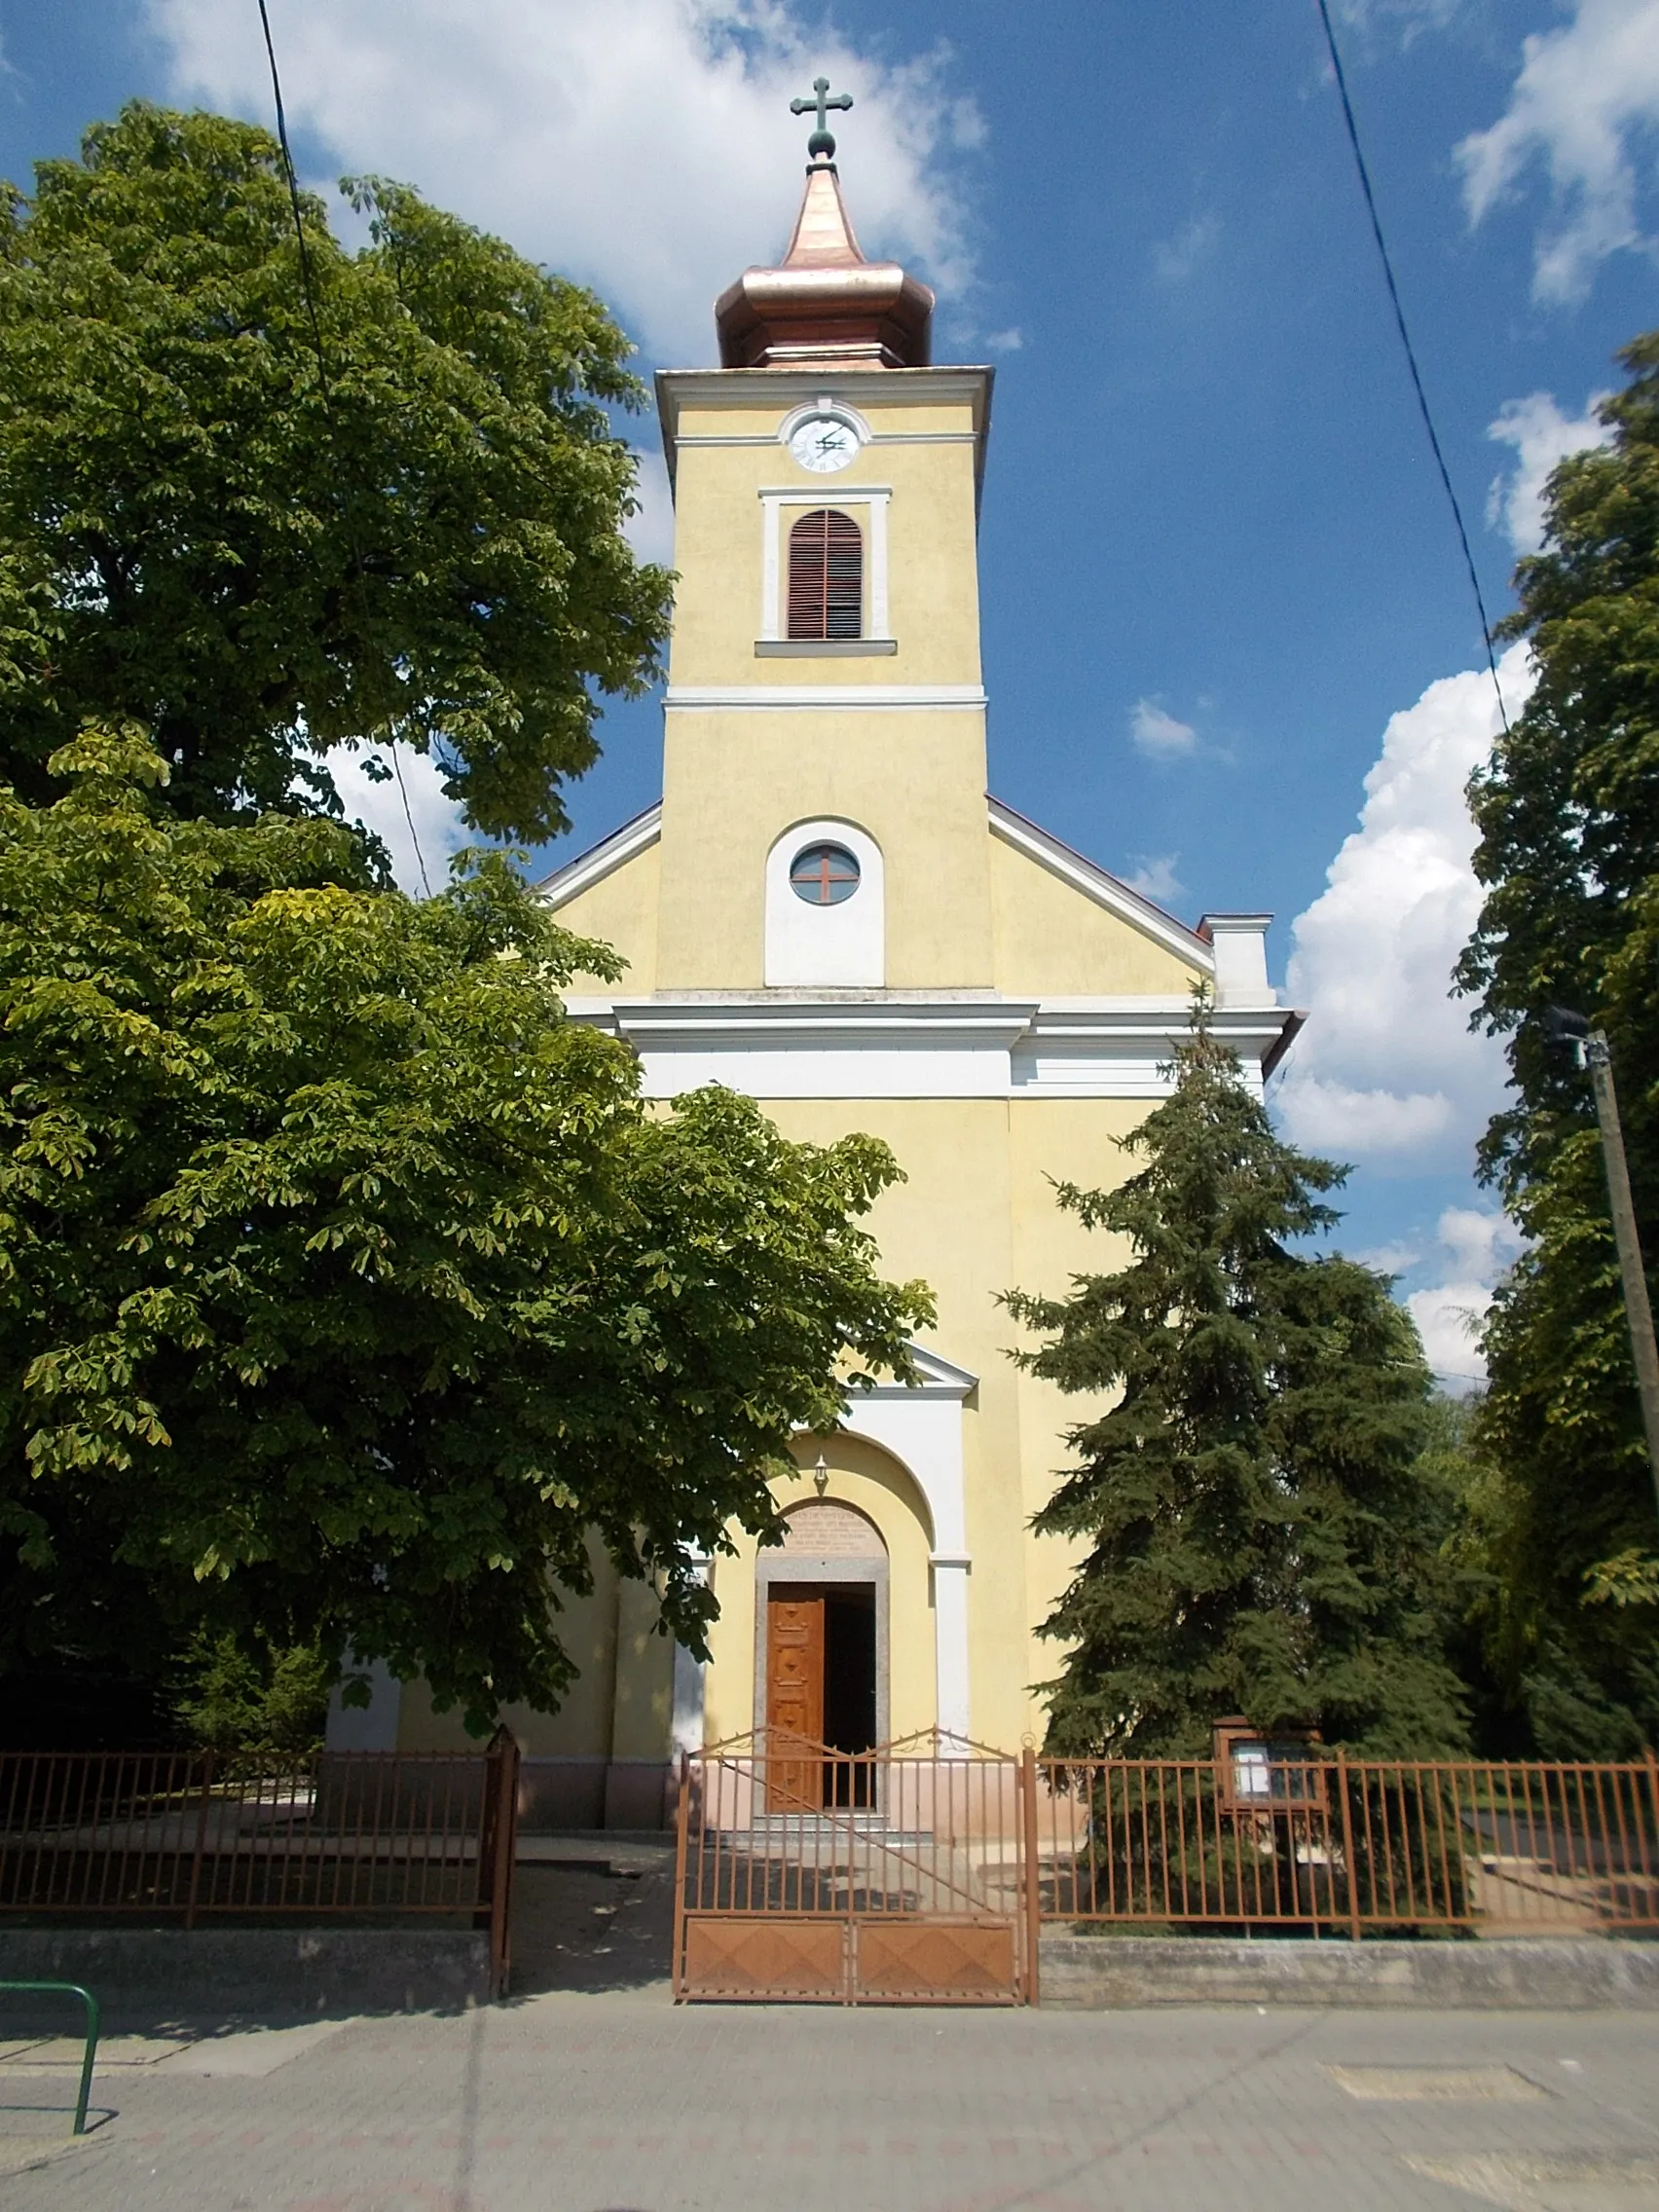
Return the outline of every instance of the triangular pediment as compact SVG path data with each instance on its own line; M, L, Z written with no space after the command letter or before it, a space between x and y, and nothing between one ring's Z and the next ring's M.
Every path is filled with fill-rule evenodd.
M907 1384L889 1379L850 1393L855 1399L891 1398L911 1401L921 1397L964 1399L978 1387L979 1378L935 1351L912 1341L907 1347L922 1380L917 1383Z

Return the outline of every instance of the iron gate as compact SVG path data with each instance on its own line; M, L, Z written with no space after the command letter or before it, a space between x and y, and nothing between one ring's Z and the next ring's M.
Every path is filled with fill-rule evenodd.
M1037 1964L1035 1757L1016 1759L931 1732L856 1754L776 1730L761 1730L682 1758L678 1825L674 1987L677 2000L757 2000L838 2003L1018 2005L1036 2002Z

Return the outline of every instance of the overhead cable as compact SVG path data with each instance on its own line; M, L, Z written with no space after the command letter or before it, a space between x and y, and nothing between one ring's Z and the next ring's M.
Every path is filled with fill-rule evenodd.
M279 74L266 0L256 0L262 26L272 82L278 141L283 163L297 242L302 283L316 355L319 383L325 406L331 402L323 346L313 282L309 249L304 225L300 193L288 136Z
M1403 307L1360 139L1327 0L1316 0L1345 120L1346 133L1415 394L1443 489L1451 508L1476 606L1502 726L1507 735L1509 723L1497 668L1493 632L1463 515L1441 446Z

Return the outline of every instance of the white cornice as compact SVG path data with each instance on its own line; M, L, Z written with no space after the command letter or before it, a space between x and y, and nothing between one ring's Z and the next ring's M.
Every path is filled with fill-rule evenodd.
M1186 1033L1191 1024L1191 999L1163 994L1085 1001L1074 998L1039 1001L1032 1022L1032 1036L1046 1040L1166 1039ZM1264 1026L1276 1035L1284 1010L1277 1008L1211 1008L1209 1017L1212 1030L1230 1042L1236 1032L1245 1033Z
M993 833L1102 906L1160 942L1207 977L1215 974L1212 944L1116 877L994 797L987 797L989 825Z
M539 895L550 906L557 907L595 885L660 838L662 807L660 800L628 821L608 836L550 874L536 887Z
M959 365L923 368L842 370L824 365L795 371L772 369L716 370L658 370L654 382L663 446L672 495L676 490L681 413L687 405L706 410L746 409L777 402L780 419L794 407L817 402L824 395L864 410L964 400L972 407L977 504L981 489L996 370L990 366ZM912 442L906 433L874 431L870 443ZM937 433L938 437L959 437L963 433Z
M1159 1098L1167 1095L1173 1047L1190 1032L1191 1003L1180 994L1049 1002L987 993L870 990L687 994L647 998L569 998L569 1012L626 1041L641 1057L645 1094L665 1099L715 1082L759 1099L998 1098L1089 1097ZM1219 1008L1211 1014L1212 1034L1235 1051L1252 1084L1271 1066L1299 1018L1285 1008Z
M826 658L836 659L891 656L898 651L898 641L887 637L872 636L850 640L791 639L765 638L756 640L754 650L756 658Z
M869 447L900 447L977 443L977 433L971 431L870 432L866 442ZM774 433L682 433L676 440L681 449L706 448L719 449L775 448L780 441Z
M875 485L851 481L843 482L836 478L819 477L810 485L795 484L789 486L765 485L756 488L756 496L762 500L775 500L789 504L820 505L839 503L856 504L866 500L891 500L895 487L889 484Z
M1107 1095L1162 1098L1169 1090L1167 1072L1175 1045L1190 1033L1191 1004L1185 997L1140 1000L1043 1002L1011 1059L1011 1091L1014 1096ZM1286 1030L1299 1025L1299 1017L1283 1008L1211 1008L1210 1034L1235 1051L1251 1082L1264 1080L1283 1049Z
M858 1051L873 1048L991 1050L1006 1052L1026 1035L1039 1012L1038 1001L971 996L871 992L818 996L794 992L766 997L613 999L608 1004L618 1033L643 1050L703 1050L712 1045L727 1051L811 1049Z
M803 711L985 710L987 696L981 684L847 684L839 685L669 685L664 700L665 709L680 711Z
M965 399L987 408L996 371L989 365L958 365L899 369L850 369L825 365L797 370L661 369L653 379L661 407L676 420L682 407L754 409L776 398L781 418L796 405L816 404L823 394L855 407L936 404L939 400Z

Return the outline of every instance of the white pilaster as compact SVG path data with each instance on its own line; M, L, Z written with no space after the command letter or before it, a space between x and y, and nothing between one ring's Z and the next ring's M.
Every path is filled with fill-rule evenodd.
M968 1605L970 1561L965 1557L947 1557L935 1553L931 1559L936 1626L937 1724L941 1734L966 1746L971 1733Z
M851 1433L866 1437L892 1453L911 1473L924 1496L932 1524L931 1563L934 1588L937 1725L943 1734L966 1740L972 1732L968 1594L971 1558L967 1544L962 1406L978 1379L938 1355L911 1346L923 1381L913 1386L886 1382L850 1395L844 1424Z
M888 567L888 500L883 497L872 501L869 513L869 562L866 629L871 639L884 640L891 636L889 610Z
M677 1761L682 1752L702 1751L704 1744L707 1666L686 1647L676 1642L673 1659L671 1724L671 1754ZM705 1559L693 1563L705 1586L710 1582L713 1562Z

